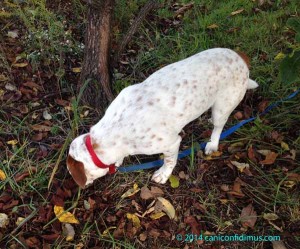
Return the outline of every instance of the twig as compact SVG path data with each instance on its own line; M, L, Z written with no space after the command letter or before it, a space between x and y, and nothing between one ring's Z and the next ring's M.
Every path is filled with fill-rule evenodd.
M160 3L156 0L149 0L142 8L139 13L138 15L124 37L115 54L113 61L115 63L119 61L121 53L122 53L132 38L132 37L136 32L147 15L150 11L159 7L160 5Z

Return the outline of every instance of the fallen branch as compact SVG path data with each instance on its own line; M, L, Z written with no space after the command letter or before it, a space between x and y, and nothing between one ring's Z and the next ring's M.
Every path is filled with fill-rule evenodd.
M132 38L149 12L159 7L160 5L160 3L156 0L149 0L142 8L131 26L127 32L127 33L123 38L121 43L118 48L116 52L113 60L114 64L118 62L122 53Z

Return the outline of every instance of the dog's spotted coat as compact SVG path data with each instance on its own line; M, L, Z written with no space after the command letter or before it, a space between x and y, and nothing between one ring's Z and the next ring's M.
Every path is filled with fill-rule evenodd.
M107 164L115 164L119 167L127 155L150 154L164 153L164 165L155 172L151 179L158 183L165 183L171 174L176 164L179 147L181 140L179 133L185 125L197 118L208 109L212 107L212 119L214 126L210 141L205 148L205 154L218 150L219 138L223 128L230 114L243 98L247 89L258 87L257 83L249 79L249 69L243 58L231 49L217 48L201 52L188 58L164 67L154 73L142 83L125 87L108 108L103 118L91 128L90 133L94 149L101 161ZM76 182L82 187L107 174L108 169L101 169L95 166L88 152L84 143L85 134L76 138L71 144L67 164L70 171Z

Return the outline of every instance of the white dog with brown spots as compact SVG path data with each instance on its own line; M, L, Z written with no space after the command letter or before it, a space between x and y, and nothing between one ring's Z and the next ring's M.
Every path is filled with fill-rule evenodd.
M144 154L150 155L160 153L164 153L164 165L154 173L152 180L158 183L165 183L170 176L176 164L181 138L179 134L185 125L197 118L208 109L212 107L212 119L214 127L210 140L207 144L205 150L206 154L217 151L221 132L230 114L243 98L247 89L257 88L258 84L249 78L248 61L242 53L237 53L229 49L215 48L201 52L190 57L162 68L151 75L144 82L124 88L107 109L103 118L91 128L89 133L77 137L71 144L67 161L68 168L75 181L82 188L91 183L96 179L105 175L109 172L113 173L116 167L121 165L125 157L129 155Z

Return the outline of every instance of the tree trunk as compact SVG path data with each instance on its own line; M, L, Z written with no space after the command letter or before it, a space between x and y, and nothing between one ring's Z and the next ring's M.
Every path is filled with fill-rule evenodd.
M114 97L111 88L111 84L109 67L110 43L111 23L111 19L113 12L114 0L88 0L88 20L85 37L85 46L84 57L80 79L77 91L79 92L81 88L85 86L85 89L81 98L81 103L94 107L101 113L103 113L105 109Z

